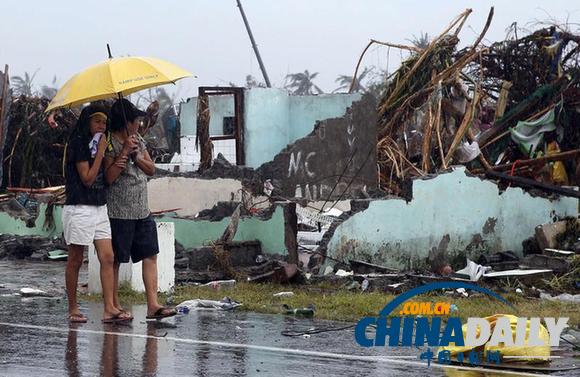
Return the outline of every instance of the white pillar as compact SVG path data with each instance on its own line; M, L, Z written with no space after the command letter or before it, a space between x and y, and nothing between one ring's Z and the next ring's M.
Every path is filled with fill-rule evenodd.
M157 227L159 249L159 253L157 257L158 281L158 288L159 292L167 292L175 286L175 271L174 267L175 261L174 222L158 222ZM141 274L142 268L142 263L125 263L121 264L119 275L119 283L128 282L132 289L138 292L144 292L144 287ZM88 253L88 293L102 293L100 279L100 265L93 245L90 245Z

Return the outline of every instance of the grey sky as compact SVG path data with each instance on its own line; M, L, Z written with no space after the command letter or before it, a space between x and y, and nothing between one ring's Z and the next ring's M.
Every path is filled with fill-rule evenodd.
M262 78L235 0L162 0L120 1L106 0L60 1L0 0L0 65L9 64L12 76L39 69L35 84L49 84L55 74L59 86L75 73L106 58L106 43L110 43L114 55L134 55L153 56L168 60L196 74L198 79L184 79L178 87L178 95L183 98L195 95L199 85L226 85L230 82L243 84L247 73ZM243 0L243 4L274 87L282 85L286 74L306 70L320 73L316 82L324 91L331 91L337 87L335 80L340 73L351 75L359 55L370 38L397 43L409 43L405 40L423 31L436 36L454 17L468 6L474 10L460 36L463 44L473 41L485 22L492 1L453 1L305 0ZM495 15L486 39L495 40L504 39L506 29L514 20L522 27L537 19L544 20L550 17L575 23L580 22L580 2L567 0L533 1L495 1ZM368 53L363 65L379 65L384 69L387 65L387 48L380 47ZM391 49L389 62L391 69L399 60L399 52Z

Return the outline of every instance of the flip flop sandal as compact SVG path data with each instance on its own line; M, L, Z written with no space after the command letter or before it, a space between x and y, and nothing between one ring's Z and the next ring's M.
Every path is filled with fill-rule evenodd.
M86 317L82 314L72 314L68 316L69 323L85 323L88 321Z
M133 320L134 318L134 317L130 312L123 309L121 309L121 314L122 314L126 315L126 319L129 320Z
M176 315L177 313L174 309L166 307L161 307L152 315L148 315L147 314L146 319L161 319L171 317Z
M120 312L110 318L106 318L102 320L102 323L108 324L117 323L121 323L130 321L133 318L128 317L124 317L123 314L127 314L124 312Z

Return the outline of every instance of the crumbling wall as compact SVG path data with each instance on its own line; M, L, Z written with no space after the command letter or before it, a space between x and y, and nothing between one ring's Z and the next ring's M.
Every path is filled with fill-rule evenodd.
M539 224L551 222L558 218L578 215L578 199L564 197L554 198L535 197L519 188L508 188L502 193L495 183L467 175L463 167L456 167L452 172L441 174L435 177L414 180L412 188L413 194L410 202L400 198L368 201L368 208L343 218L332 227L330 235L321 249L326 251L327 255L340 260L359 259L393 268L413 269L426 267L429 252L437 251L446 253L450 261L464 261L465 256L474 259L478 254L510 250L522 256L522 241L534 235L534 228Z
M361 101L355 102L343 117L323 120L316 123L313 132L288 146L275 156L273 160L261 166L257 171L263 180L270 179L274 187L274 195L295 198L304 198L312 201L338 198L342 196L369 197L368 191L375 191L378 185L376 166L376 104L372 96L367 95Z
M246 166L256 168L274 158L286 145L306 136L318 120L343 116L348 107L354 102L361 98L360 94L335 94L312 96L291 96L286 90L267 88L254 88L244 92L245 97L244 120L245 127L244 138L246 158Z
M152 179L148 182L149 206L152 212L164 211L172 209L179 209L175 211L178 216L194 216L202 210L211 208L219 202L228 201L242 201L242 182L240 179L228 178L218 178L212 179L197 177L173 176L175 177L166 176ZM263 199L255 198L254 201L263 201Z
M240 217L234 241L247 241L256 240L260 241L263 252L270 254L287 255L290 250L286 239L287 227L292 227L292 220L285 218L290 215L284 208L290 204L277 203L272 209L262 216L244 216ZM205 212L205 216L201 219L187 218L168 215L157 217L155 221L173 222L175 226L175 239L186 249L208 246L214 241L218 240L230 222L230 217L221 213L212 218L210 211ZM219 208L214 208L214 211L219 212ZM296 235L294 229L294 240Z
M45 203L39 203L38 210L38 216L35 220L31 221L1 205L0 208L0 234L29 235L34 235L46 237L60 237L63 231L61 218L62 206L56 205L52 207L52 211L48 211L48 220L47 217L47 209L48 205Z

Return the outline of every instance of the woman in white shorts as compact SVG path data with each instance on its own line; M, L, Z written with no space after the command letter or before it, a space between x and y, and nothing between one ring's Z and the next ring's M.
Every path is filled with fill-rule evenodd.
M100 274L104 304L103 322L107 323L131 320L131 316L114 306L113 295L114 273L113 275L114 257L111 240L111 230L107 211L103 159L107 143L105 132L107 127L107 112L102 106L90 105L83 109L66 148L66 200L62 215L65 240L68 246L68 258L65 275L69 315L69 322L84 323L88 320L79 310L76 297L79 271L83 261L83 252L88 245L94 244L100 264Z

